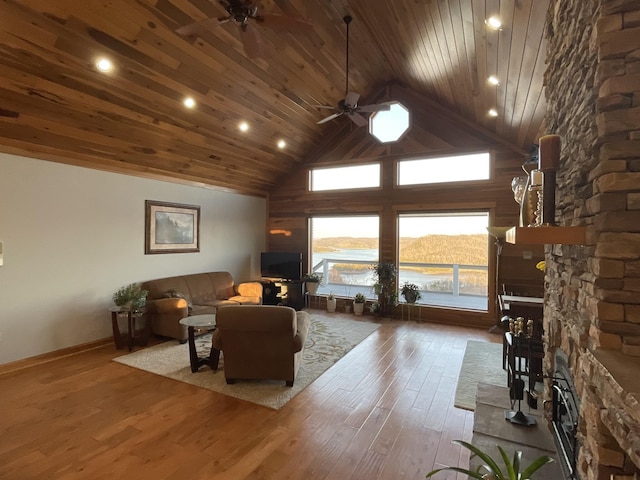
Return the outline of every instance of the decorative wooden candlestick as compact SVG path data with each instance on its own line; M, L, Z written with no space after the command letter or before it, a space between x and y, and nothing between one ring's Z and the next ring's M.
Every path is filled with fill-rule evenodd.
M555 200L556 178L556 172L559 166L560 150L561 148L559 135L547 135L539 138L539 168L543 173L543 198L542 221L542 225L555 225Z

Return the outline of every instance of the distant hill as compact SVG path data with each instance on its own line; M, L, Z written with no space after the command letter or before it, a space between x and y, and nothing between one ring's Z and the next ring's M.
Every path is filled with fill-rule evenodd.
M430 235L418 238L400 238L401 262L438 263L475 265L488 265L488 251L487 236L483 234L474 234L472 235Z
M326 252L348 249L378 249L378 238L337 237L334 238L328 238L314 239L313 244L313 251Z
M483 234L474 234L472 235L429 235L418 238L409 238L405 237L400 239L401 262L432 263L482 265L488 265L488 253L487 236ZM328 252L345 249L378 249L378 238L344 237L317 239L313 241L313 250L320 252Z

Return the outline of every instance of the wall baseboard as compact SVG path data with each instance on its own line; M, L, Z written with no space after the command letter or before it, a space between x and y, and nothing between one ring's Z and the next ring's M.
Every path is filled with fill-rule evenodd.
M0 376L18 371L35 366L51 362L63 358L81 353L87 351L102 347L113 342L113 337L109 337L70 347L12 362L0 365Z

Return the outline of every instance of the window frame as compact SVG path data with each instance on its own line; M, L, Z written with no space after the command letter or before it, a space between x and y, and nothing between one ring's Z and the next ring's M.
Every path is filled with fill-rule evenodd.
M414 155L395 160L394 171L393 188L398 189L414 189L437 188L445 188L458 187L468 185L480 185L492 182L495 176L495 151L491 149L487 150L479 150L459 151L436 155ZM488 178L484 179L462 180L455 180L443 182L431 183L419 183L402 185L399 183L400 179L400 164L404 162L421 160L440 159L454 157L469 156L479 154L489 154L488 168L489 172Z
M371 260L372 264L378 263L380 258L381 246L381 233L382 223L381 212L377 211L367 211L369 212L347 213L310 213L307 218L307 240L308 244L307 249L307 267L306 272L309 274L314 266L313 261L313 219L343 218L366 217L373 217L377 218L378 226L376 234L377 234L378 246L377 250L378 256L378 260ZM328 279L323 277L320 290L326 290L327 282ZM363 285L360 291L370 289L373 293L373 284L369 285ZM333 293L339 298L349 298L354 295L342 295L338 292ZM317 295L325 295L329 292L319 291ZM358 285L349 284L347 290ZM366 295L369 301L372 299L372 295ZM349 259L346 259L344 263L349 263ZM356 289L352 293L356 294Z
M402 284L400 277L400 257L401 253L400 244L400 221L402 216L446 216L449 214L472 214L477 213L486 214L487 226L491 225L492 219L494 215L494 208L488 205L466 206L457 204L441 208L431 208L427 209L413 208L402 208L394 209L395 225L396 265L398 272L398 299L401 298L400 292ZM486 306L482 309L475 309L462 306L454 306L417 302L416 304L423 308L435 308L449 310L460 310L476 312L483 315L490 314L493 308L492 299L493 290L492 283L492 274L494 267L492 264L492 256L493 252L490 239L488 232L481 232L487 235L487 268L486 273L487 285Z
M381 161L375 161L373 162L325 165L317 167L310 167L307 171L307 192L311 194L323 194L328 192L333 193L350 192L374 191L383 189L383 166ZM312 176L314 171L321 170L336 169L357 167L366 166L372 166L377 164L378 170L378 185L369 187L352 187L335 189L319 190L313 190L313 180Z

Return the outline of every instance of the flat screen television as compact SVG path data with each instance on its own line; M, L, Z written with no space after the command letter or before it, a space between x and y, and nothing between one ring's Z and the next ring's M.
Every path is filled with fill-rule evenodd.
M274 278L285 280L299 281L302 276L302 254L290 252L261 252L261 277Z

